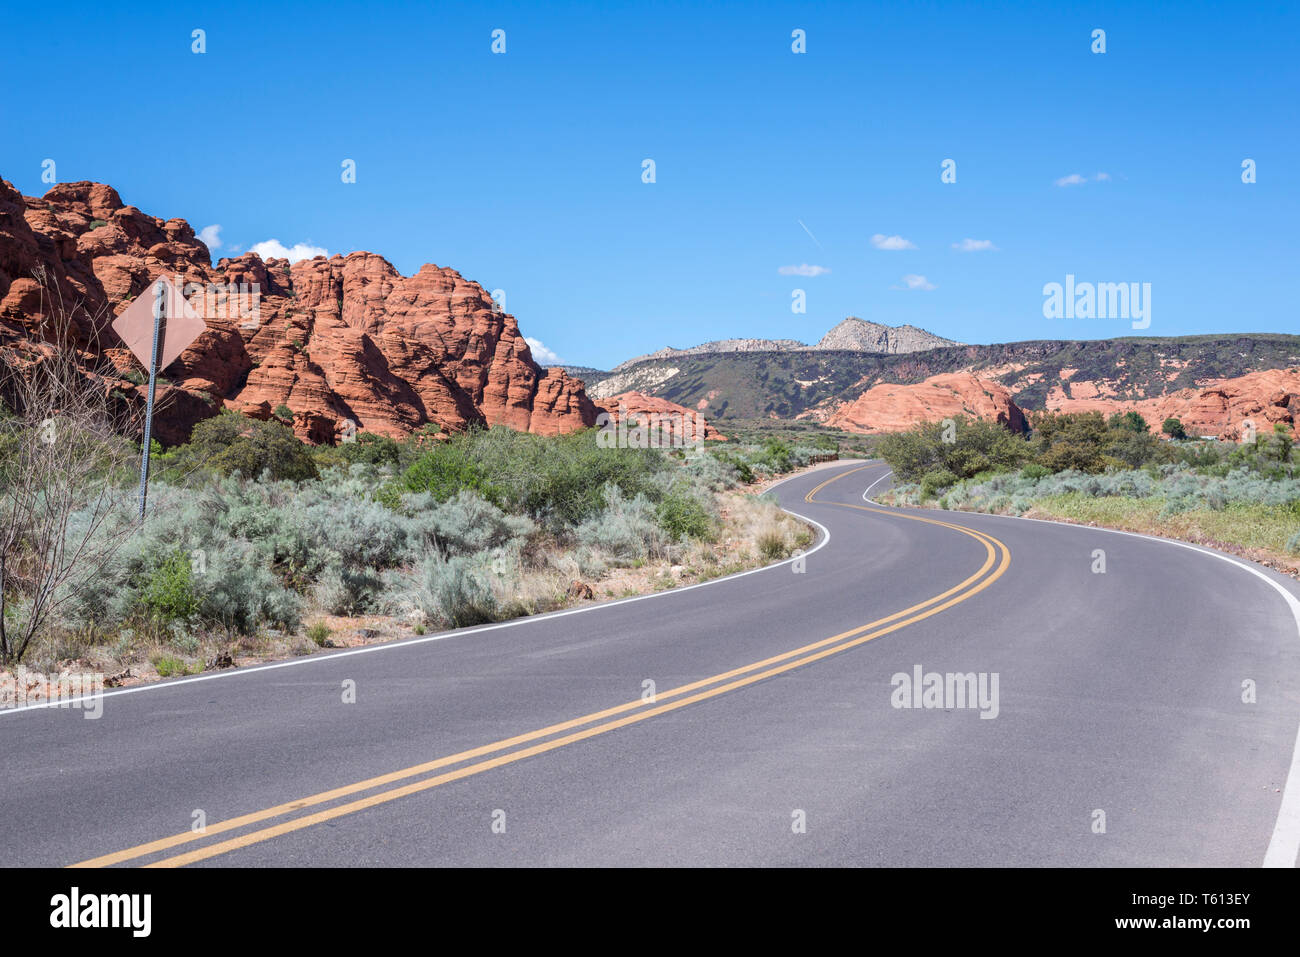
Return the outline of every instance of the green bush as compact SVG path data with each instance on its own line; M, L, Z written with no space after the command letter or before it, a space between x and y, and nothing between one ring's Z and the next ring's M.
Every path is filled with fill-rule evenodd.
M342 442L335 446L323 445L312 450L319 468L341 467L345 468L354 464L397 467L402 463L403 446L392 438L368 432L359 432L354 441Z
M712 536L712 521L709 511L703 502L691 495L680 492L672 492L659 502L656 511L658 523L675 541L682 541L688 538L699 540L709 540Z
M925 473L920 482L922 500L927 500L933 497L940 489L948 488L957 483L959 477L945 468Z
M195 426L189 443L169 452L161 463L162 478L181 478L200 470L209 470L225 476L238 472L247 478L258 479L268 472L270 478L297 481L319 478L319 474L309 448L294 435L293 431L277 420L259 421L229 410L224 410L216 416L199 423Z
M306 630L306 636L315 644L319 647L327 647L330 637L332 633L329 627L322 621L316 621L309 625Z
M1040 479L1052 474L1051 470L1044 466L1035 462L1031 462L1022 468L1021 473L1024 477L1031 479Z
M920 424L910 430L881 436L877 450L902 482L916 482L929 472L946 470L961 478L969 478L985 471L1018 470L1033 454L1023 437L992 421L964 417L953 420L951 429L940 422Z
M1182 440L1187 438L1187 434L1184 427L1179 418L1173 417L1169 417L1164 420L1162 427L1162 432L1177 440Z
M462 490L468 490L495 504L503 499L503 492L493 484L485 467L473 458L469 437L458 437L434 444L403 474L403 486L410 492L428 492L437 502L444 502Z
M172 656L163 655L154 659L153 664L160 677L165 678L188 675L190 671L183 660Z
M1144 417L1134 410L1121 413L1115 413L1109 418L1107 425L1110 430L1125 430L1135 433L1149 433L1149 427Z
M154 619L163 623L188 619L198 613L201 599L195 594L193 573L189 556L182 552L174 552L154 569L140 590L140 602Z

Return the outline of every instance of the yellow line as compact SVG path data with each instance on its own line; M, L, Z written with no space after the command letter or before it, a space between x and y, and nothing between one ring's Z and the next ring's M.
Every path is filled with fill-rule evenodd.
M1010 562L1010 553L1005 544L982 532L926 518L886 511L890 515L940 525L966 534L986 545L986 560L978 571L959 584L923 602L870 623L793 650L658 694L654 704L767 666L766 670L671 703L648 708L638 713L426 779L155 862L152 866L179 866L218 855L504 765L604 733L734 690L835 654L928 617L978 593L1003 575ZM364 791L525 743L645 706L648 702L637 700L487 745L214 824L201 833L187 832L82 862L73 867L98 867L120 863ZM951 596L980 579L997 560L994 544L1001 551L1001 560L993 574L965 593L921 613L926 608ZM812 503L814 494L833 482L872 466L864 466L841 473L815 487L804 499ZM885 511L843 503L827 503L869 511Z

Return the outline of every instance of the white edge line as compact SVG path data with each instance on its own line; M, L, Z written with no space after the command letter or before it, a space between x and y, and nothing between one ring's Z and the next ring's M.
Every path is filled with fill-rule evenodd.
M830 532L824 525L804 515L782 508L786 512L818 528L822 534L821 540L809 550L775 563L690 585L540 615L526 616L487 625L464 629L454 629L427 636L396 640L375 645L242 668L235 668L169 681L155 682L69 699L32 704L10 709L0 709L0 717L28 711L75 707L78 703L136 693L177 688L183 685L291 667L336 661L345 657L402 648L534 623L654 598L664 597L774 569L808 557L830 542ZM818 470L811 469L780 480L758 494L763 495L780 485Z
M1278 814L1262 865L1266 868L1294 868L1300 855L1300 727L1298 727L1290 765ZM1116 529L1043 519L971 511L967 514L1044 523L1076 529L1135 537L1187 549L1234 565L1261 579L1283 596L1294 617L1300 636L1300 599L1278 581L1261 570L1230 556L1208 548L1164 537ZM868 498L868 493L887 476L893 473L889 470L863 493L863 500L882 508L890 508ZM945 510L952 513L961 514L962 510Z

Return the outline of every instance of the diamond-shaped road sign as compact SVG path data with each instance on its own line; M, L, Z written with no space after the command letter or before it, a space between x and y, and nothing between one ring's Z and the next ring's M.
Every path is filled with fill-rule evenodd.
M165 292L165 308L160 332L158 372L162 371L204 332L207 327L202 317L183 296L180 280L159 278L154 280L135 301L112 322L112 327L145 368L149 369L152 357L154 322L155 289L161 282Z

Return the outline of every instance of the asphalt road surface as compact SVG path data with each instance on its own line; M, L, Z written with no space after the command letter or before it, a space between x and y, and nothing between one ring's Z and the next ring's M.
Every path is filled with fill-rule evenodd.
M1293 768L1300 713L1300 604L1295 581L1194 548L1109 531L963 513L877 508L863 494L890 481L881 463L839 463L793 477L775 490L784 506L819 525L819 541L801 559L712 583L494 626L105 694L97 721L72 708L0 711L0 865L616 865L1295 866L1300 827Z

